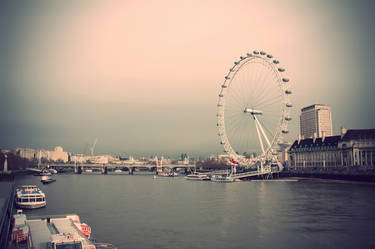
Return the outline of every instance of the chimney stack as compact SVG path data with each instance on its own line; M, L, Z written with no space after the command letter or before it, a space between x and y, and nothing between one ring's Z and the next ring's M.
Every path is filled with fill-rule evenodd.
M346 134L347 130L347 129L342 126L341 127L341 138Z

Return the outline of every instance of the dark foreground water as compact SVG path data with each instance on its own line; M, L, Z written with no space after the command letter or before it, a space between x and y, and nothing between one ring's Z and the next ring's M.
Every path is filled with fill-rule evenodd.
M25 212L29 215L39 215L77 213L83 221L90 225L98 240L112 243L120 249L169 248L205 248L222 249L241 248L292 248L296 249L303 248L375 248L375 185L328 182L246 182L224 183L188 181L181 177L153 179L153 175L75 175L56 175L57 181L49 185L41 185L39 177L27 176L17 179L17 184L38 184L47 195L47 208Z

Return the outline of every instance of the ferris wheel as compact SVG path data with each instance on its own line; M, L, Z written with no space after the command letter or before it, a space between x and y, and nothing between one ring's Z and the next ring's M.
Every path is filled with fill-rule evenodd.
M288 123L291 119L290 112L292 105L290 101L291 92L289 79L285 77L286 69L279 66L279 61L273 58L273 56L264 52L253 51L253 53L247 53L246 56L241 56L239 61L234 62L234 66L230 69L221 85L217 107L217 120L218 134L220 138L220 143L224 146L224 150L229 156L232 162L244 165L253 165L259 162L263 162L276 159L280 144L283 140L283 138L288 132Z

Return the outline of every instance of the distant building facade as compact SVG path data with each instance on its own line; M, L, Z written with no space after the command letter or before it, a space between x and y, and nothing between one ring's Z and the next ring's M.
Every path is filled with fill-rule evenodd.
M301 109L300 124L300 133L303 138L309 138L329 136L333 136L332 127L332 122L331 107L326 105L318 104L313 104L315 105L308 106Z
M43 150L38 150L26 148L18 148L15 150L16 154L23 158L25 158L31 160L37 160L44 159L50 161L61 161L65 163L68 161L68 153L63 151L63 148L60 146L56 146L53 151Z
M36 156L37 151L33 149L25 148L16 148L15 150L15 154L21 157L21 158L25 158L29 160L33 160L37 157Z
M68 153L63 151L63 148L60 146L56 146L53 151L47 151L48 156L47 157L48 160L55 161L61 161L65 163L68 162Z
M362 167L375 169L375 129L363 129L359 130L349 130L338 136L332 136L317 138L310 138L298 140L295 141L289 150L289 158L290 162L289 166L291 170L314 168L347 167Z

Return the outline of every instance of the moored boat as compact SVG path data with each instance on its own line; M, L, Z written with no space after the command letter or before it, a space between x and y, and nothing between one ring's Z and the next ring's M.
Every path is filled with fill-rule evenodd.
M235 181L235 177L234 179L231 175L212 175L211 177L211 181L218 182L231 182Z
M46 201L45 194L35 185L24 185L22 186L16 190L16 199L15 197L16 206L20 208L31 209L40 208L46 206Z
M209 181L210 179L210 177L206 174L192 173L194 174L190 174L186 176L185 175L185 179L190 180L194 180Z
M165 177L174 177L178 176L178 173L170 171L168 172L164 172L158 173L158 176Z
M42 176L41 178L41 182L44 184L48 184L53 182L57 180L56 179L51 177L52 176Z
M27 219L26 215L20 210L18 210L16 215L13 216L12 245L12 249L59 249L115 249L112 244L102 243L98 243L91 238L91 227L84 223L82 223L78 215L73 214L69 215L61 215L57 216L32 219Z

